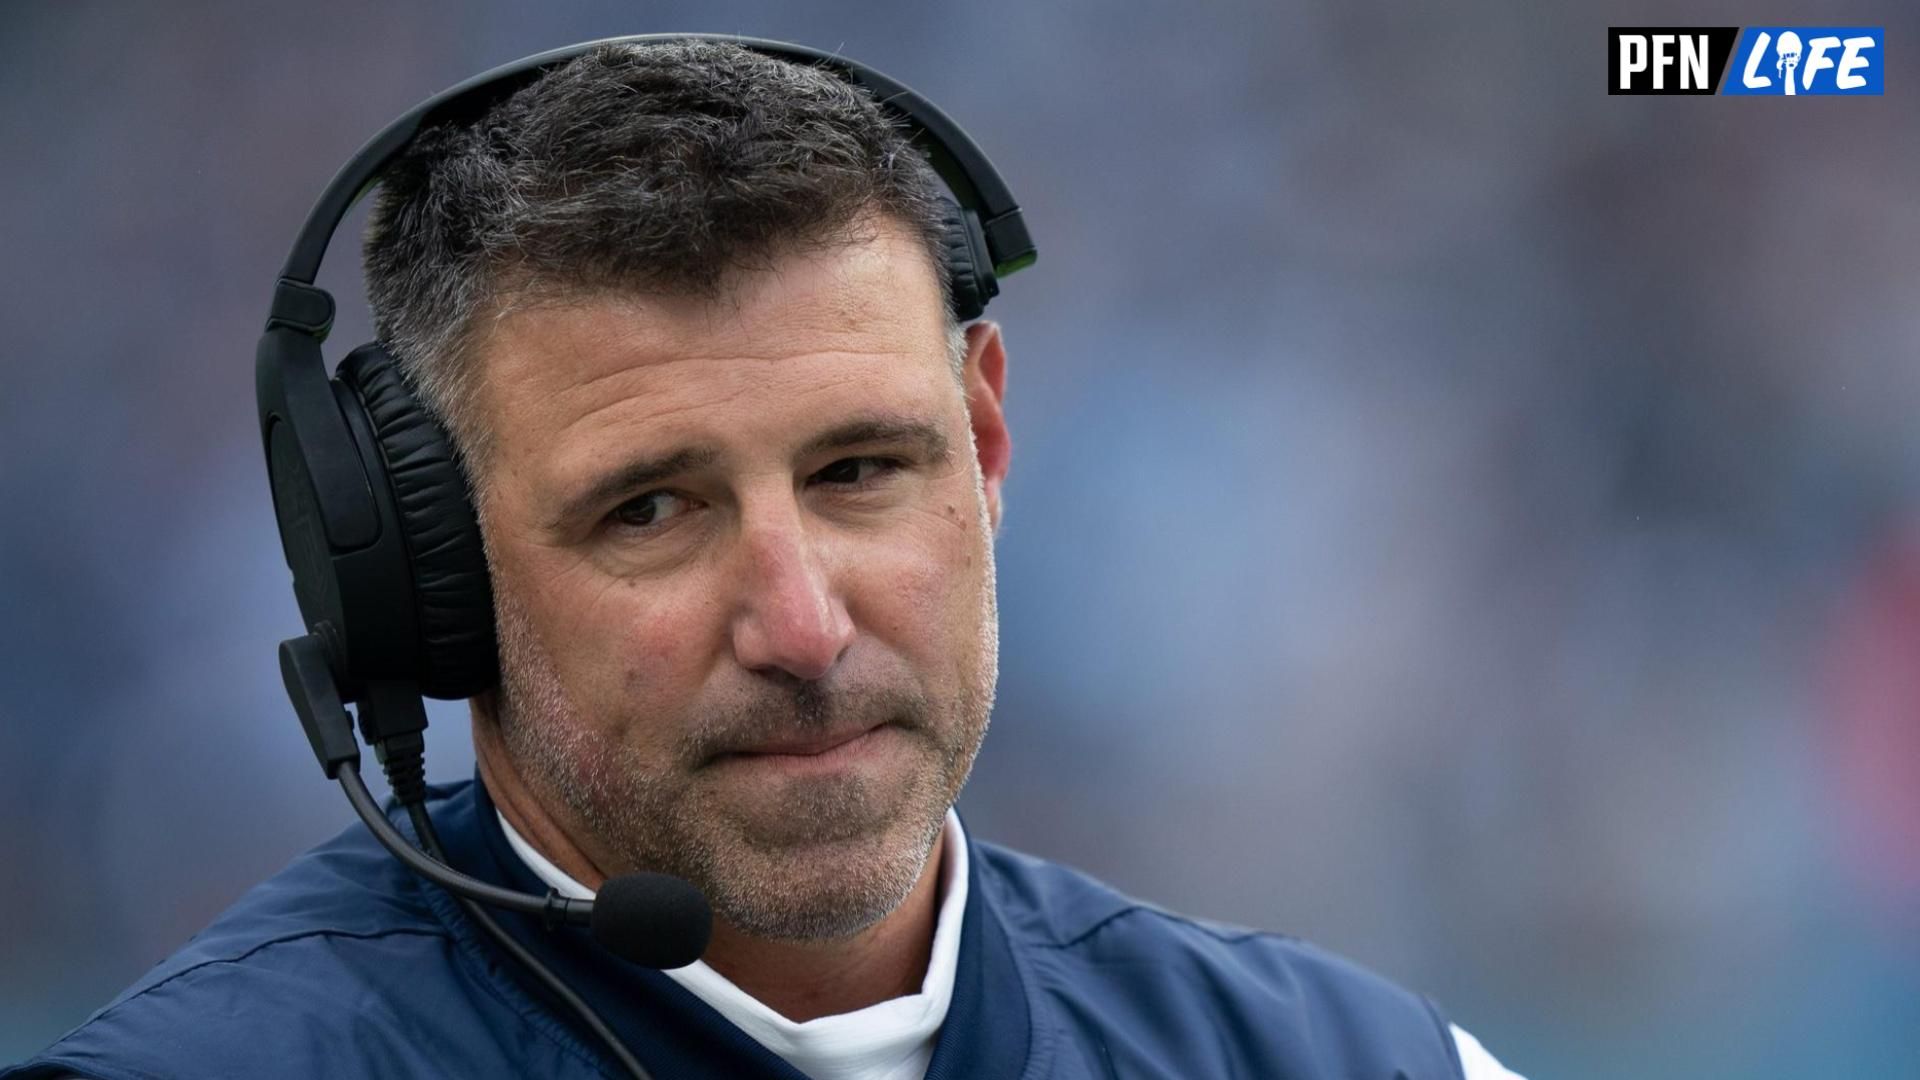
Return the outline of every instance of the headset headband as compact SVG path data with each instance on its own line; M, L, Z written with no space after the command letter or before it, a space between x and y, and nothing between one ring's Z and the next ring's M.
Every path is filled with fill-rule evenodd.
M375 185L386 166L403 151L423 126L465 115L476 116L551 69L603 46L681 41L729 42L797 63L823 65L871 92L882 105L901 113L908 122L913 144L927 153L931 165L965 208L977 212L995 274L1003 277L1034 262L1036 252L1020 210L996 169L965 132L932 103L897 81L855 61L788 43L737 35L668 33L613 37L548 51L484 72L424 101L375 134L335 175L304 222L280 275L266 328L288 327L323 341L333 320L333 297L312 285L332 236L351 208Z

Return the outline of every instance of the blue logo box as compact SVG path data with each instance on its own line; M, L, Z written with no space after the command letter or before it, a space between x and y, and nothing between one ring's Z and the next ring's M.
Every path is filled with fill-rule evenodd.
M1883 29L1876 27L1745 27L1742 33L1719 92L1726 95L1810 96L1815 95L1883 95L1884 87Z

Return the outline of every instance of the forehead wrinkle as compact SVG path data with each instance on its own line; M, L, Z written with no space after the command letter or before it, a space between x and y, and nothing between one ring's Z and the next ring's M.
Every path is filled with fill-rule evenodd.
M590 393L604 382L637 371L711 359L760 360L794 359L824 353L917 356L924 350L914 320L880 296L904 277L920 285L918 273L901 274L887 244L864 247L855 243L837 251L854 259L851 266L816 253L808 262L830 280L794 290L785 289L798 267L782 263L763 271L739 276L721 298L599 291L531 303L500 312L489 328L488 345L504 346L513 359L546 358L531 373L536 384L558 358L588 371L571 385L548 392L556 396ZM783 344L798 336L828 347L799 352ZM945 362L946 336L936 327L934 352ZM530 336L543 348L513 348L512 338ZM910 245L907 251L925 261L925 253ZM612 363L612 370L591 370Z
M686 414L724 407L744 396L757 392L772 393L787 401L869 382L862 373L830 370L807 372L804 377L797 374L785 382L799 381L801 385L782 385L742 374L708 382L700 387L702 392L696 400L685 400L686 383L673 389L652 392L642 389L593 406L588 411L566 421L550 438L552 444L560 448L576 436L583 425L590 425L609 411L650 403L646 414L628 421L651 428L668 423ZM767 358L769 363L798 357ZM870 355L890 357L894 354L876 352ZM728 427L735 430L743 425L733 424Z
M839 332L864 339L878 337L884 340L835 341L823 347L796 350L791 347L762 351L717 348L712 340L702 340L696 349L674 342L663 348L648 346L630 348L612 347L612 368L587 375L586 379L546 391L552 397L570 397L591 393L609 381L628 377L645 379L673 367L694 363L713 364L717 369L735 361L771 364L837 357L869 357L914 363L922 350L915 343L892 340L882 331L861 333L845 327ZM734 382L759 375L722 375L722 381ZM552 366L533 360L527 366L551 371ZM570 348L565 352L579 356L591 350ZM944 364L944 338L939 344Z
M701 400L665 403L658 400L663 394L642 392L621 395L592 407L588 411L565 422L552 438L556 444L562 442L584 424L588 424L609 411L652 401L656 408L641 419L650 425L670 420L682 414L723 405L750 391L751 387L734 382L714 387L715 394L703 396Z

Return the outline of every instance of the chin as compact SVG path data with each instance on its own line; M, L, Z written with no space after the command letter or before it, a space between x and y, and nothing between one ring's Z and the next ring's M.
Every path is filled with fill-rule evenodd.
M714 861L696 883L701 886L717 915L742 933L767 940L814 942L847 938L863 932L900 908L919 882L944 821L944 810L928 828L924 822L895 819L888 828L853 836L772 849L752 845Z

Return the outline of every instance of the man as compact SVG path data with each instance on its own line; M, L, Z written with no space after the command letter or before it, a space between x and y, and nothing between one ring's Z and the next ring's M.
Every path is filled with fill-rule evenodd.
M495 600L502 680L471 702L479 780L438 790L432 806L450 863L496 884L585 897L611 876L651 869L693 881L715 909L714 935L701 963L662 974L618 960L581 935L502 915L512 935L596 1011L655 1076L949 1077L1510 1076L1425 1000L1292 939L1192 921L1128 899L1074 872L973 840L951 810L989 723L998 656L993 540L1009 463L1005 342L991 321L959 327L945 299L937 180L871 98L833 76L723 44L603 48L544 77L477 120L425 132L386 179L365 246L369 288L381 337L458 446L477 505ZM411 876L357 829L299 859L16 1076L597 1076L615 1071L608 1047L485 936L445 894Z

